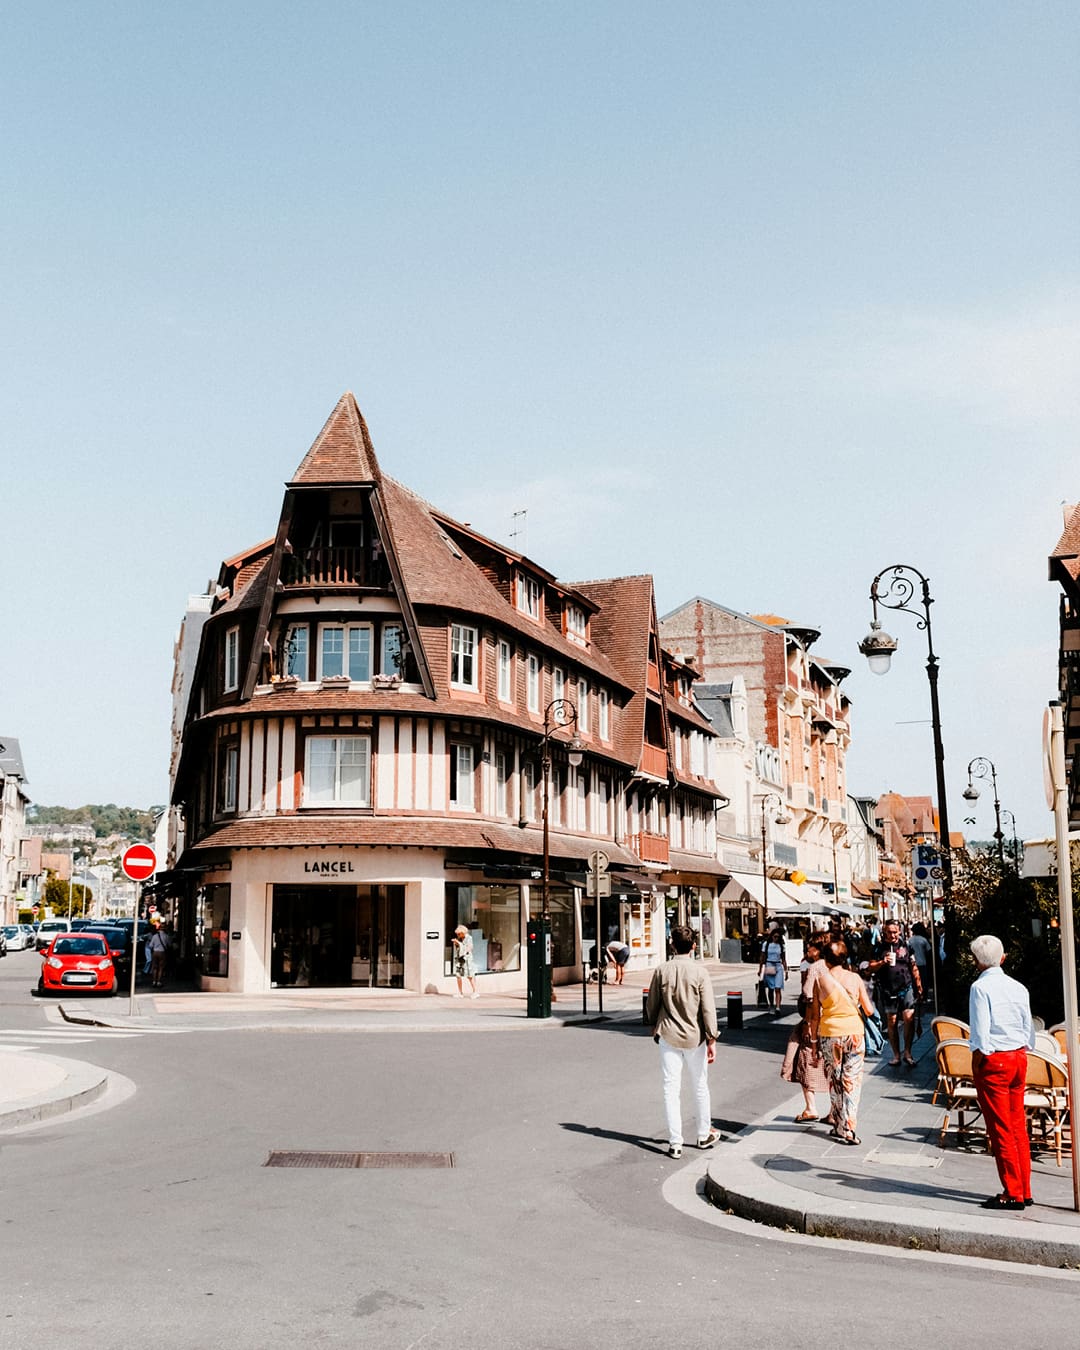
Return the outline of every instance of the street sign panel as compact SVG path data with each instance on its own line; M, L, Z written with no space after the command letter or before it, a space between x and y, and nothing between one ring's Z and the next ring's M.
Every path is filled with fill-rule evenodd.
M587 897L595 899L609 897L611 893L611 880L608 875L590 871L587 874Z
M157 867L156 855L153 849L143 843L129 847L124 853L121 860L121 867L125 875L133 881L143 881L153 875Z

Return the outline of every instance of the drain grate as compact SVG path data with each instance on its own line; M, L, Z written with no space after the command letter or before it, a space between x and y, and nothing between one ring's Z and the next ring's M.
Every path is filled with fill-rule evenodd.
M268 1167L289 1168L382 1169L453 1168L455 1164L453 1152L355 1152L276 1150L270 1152L264 1165Z

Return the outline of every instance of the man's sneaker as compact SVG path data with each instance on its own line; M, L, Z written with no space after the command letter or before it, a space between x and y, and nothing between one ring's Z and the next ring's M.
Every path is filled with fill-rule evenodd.
M670 1145L666 1154L671 1158L676 1159L681 1158L682 1150L681 1146L674 1145Z
M711 1129L706 1137L698 1139L697 1146L700 1149L710 1149L721 1139L721 1135L718 1129Z

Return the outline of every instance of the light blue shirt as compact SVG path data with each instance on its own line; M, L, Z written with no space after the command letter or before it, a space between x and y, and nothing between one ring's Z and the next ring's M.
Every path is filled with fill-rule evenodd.
M983 970L971 986L969 1001L970 1044L972 1050L988 1055L996 1052L1034 1047L1035 1041L1028 991L1021 983L1010 977L999 966Z

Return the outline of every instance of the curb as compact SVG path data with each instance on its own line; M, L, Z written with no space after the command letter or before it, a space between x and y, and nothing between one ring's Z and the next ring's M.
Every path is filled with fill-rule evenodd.
M12 1106L0 1109L0 1130L38 1122L69 1113L95 1101L105 1093L109 1084L109 1074L107 1070L81 1062L42 1055L33 1056L60 1068L64 1075L60 1084L43 1092L25 1097Z
M1023 1232L1024 1216L1013 1219L952 1215L944 1222L928 1219L922 1210L892 1206L878 1217L869 1206L799 1192L771 1177L762 1163L733 1156L728 1160L714 1154L705 1173L705 1194L711 1203L741 1218L814 1237L842 1239L1023 1264L1080 1269L1080 1241L1076 1229L1040 1223L1038 1234ZM733 1152L750 1144L753 1137L735 1142Z

